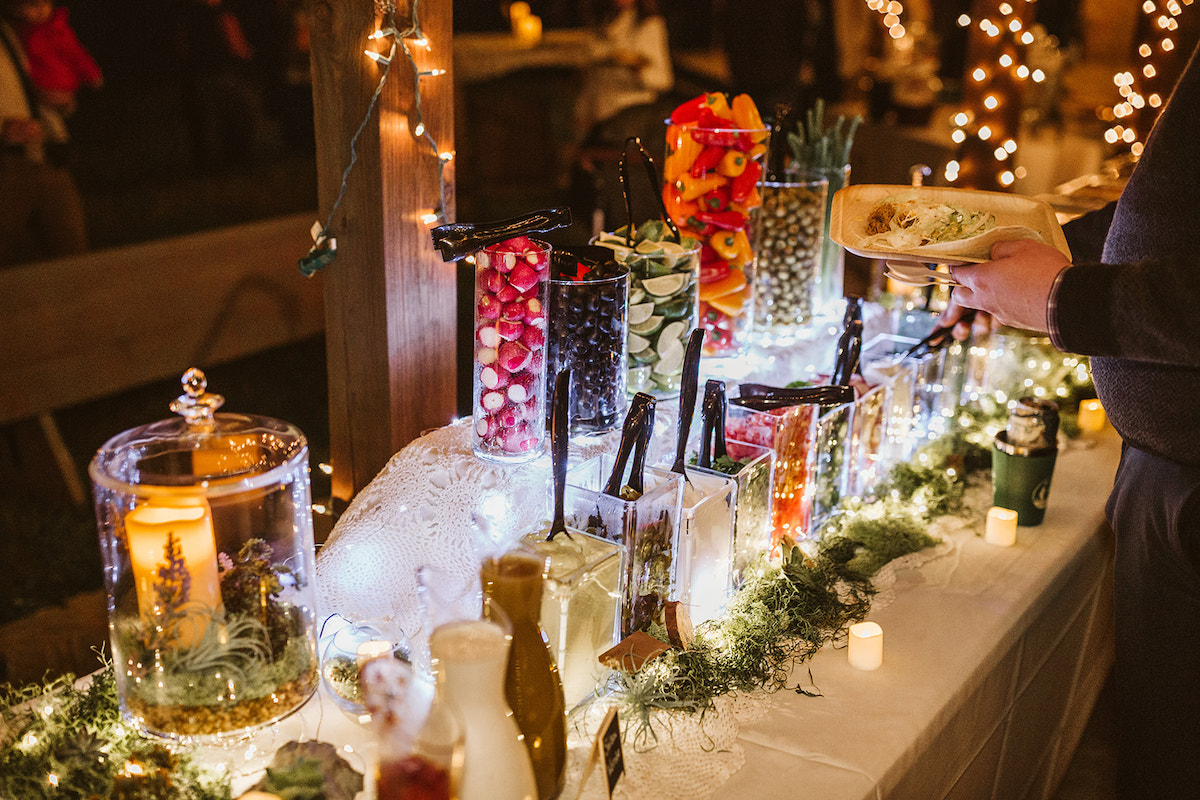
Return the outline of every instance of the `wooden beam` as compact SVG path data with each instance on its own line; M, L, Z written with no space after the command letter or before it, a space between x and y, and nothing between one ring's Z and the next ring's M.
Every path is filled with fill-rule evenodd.
M330 228L337 241L337 259L321 273L325 291L334 498L347 501L370 481L398 449L425 430L448 423L455 413L455 268L442 263L431 244L428 225L421 218L438 204L438 158L426 140L413 137L410 125L414 110L414 75L406 58L398 50L378 105L357 142L357 160ZM312 5L312 65L320 209L324 220L342 189L343 172L350 160L350 142L366 113L383 68L364 56L369 34L379 26L381 4L372 0L315 0ZM442 151L453 151L451 3L425 1L420 7L421 27L432 49L413 49L420 69L446 69L445 75L420 79L423 121ZM447 219L454 219L452 172L448 170ZM404 0L396 24L407 25L412 0ZM387 40L374 45L386 53Z
M178 378L191 366L207 368L319 334L325 323L320 283L303 280L296 267L296 259L304 250L312 212L8 268L0 273L0 423L12 422L110 395L166 378Z

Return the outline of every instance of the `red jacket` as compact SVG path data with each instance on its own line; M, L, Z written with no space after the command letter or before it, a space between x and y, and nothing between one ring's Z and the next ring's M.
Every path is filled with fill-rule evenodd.
M83 83L93 84L101 79L101 72L97 64L79 41L68 23L68 11L64 8L58 8L46 23L22 26L20 31L28 59L32 80L38 88L51 91L76 92Z

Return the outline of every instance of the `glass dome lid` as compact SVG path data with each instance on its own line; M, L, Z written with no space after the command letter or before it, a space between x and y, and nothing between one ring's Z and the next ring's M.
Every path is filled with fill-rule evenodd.
M270 485L281 480L298 459L307 459L307 445L304 435L292 424L267 417L216 412L224 402L224 397L207 391L207 379L202 371L192 367L182 378L183 391L169 406L178 416L128 430L109 439L97 452L88 469L93 482L110 489L145 495L170 494L183 487L202 487L206 494L217 495Z

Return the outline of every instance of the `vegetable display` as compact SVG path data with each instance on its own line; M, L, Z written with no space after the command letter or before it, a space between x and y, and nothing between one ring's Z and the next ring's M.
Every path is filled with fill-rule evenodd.
M699 293L699 319L706 332L705 353L709 355L733 355L743 346L751 315L753 247L749 237L751 212L763 203L758 187L762 172L760 161L766 152L769 133L752 99L743 93L729 100L724 93L705 93L676 107L668 121L663 196L668 213L683 232L701 242Z

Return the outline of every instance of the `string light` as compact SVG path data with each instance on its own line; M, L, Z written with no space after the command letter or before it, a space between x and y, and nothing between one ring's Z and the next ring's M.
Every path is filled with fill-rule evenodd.
M448 72L442 68L420 69L413 55L413 50L432 51L430 42L420 28L419 0L412 0L410 26L404 29L396 28L396 5L388 1L385 11L385 24L367 36L368 41L377 42L386 40L390 43L385 54L371 49L364 50L365 56L383 68L363 120L351 137L349 162L343 172L339 192L323 225L318 222L313 226L312 235L314 243L308 254L299 261L299 270L308 277L334 261L337 244L331 230L332 221L344 198L351 172L357 161L357 142L373 115L398 52L403 54L412 72L413 92L413 107L409 114L409 130L414 139L427 145L437 160L439 195L436 207L420 216L428 226L444 221L447 202L446 166L453 160L453 152L442 150L424 122L422 104L422 79L444 76Z

